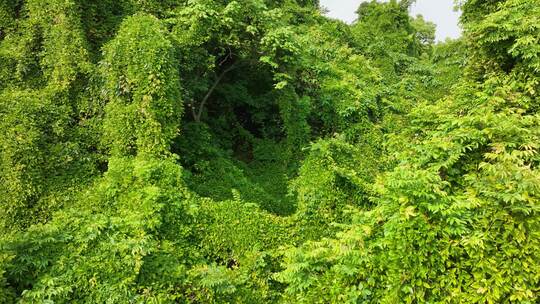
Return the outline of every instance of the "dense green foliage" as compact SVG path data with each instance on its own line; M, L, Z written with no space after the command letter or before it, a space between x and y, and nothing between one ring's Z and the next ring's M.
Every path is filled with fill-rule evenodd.
M0 0L0 304L17 303L538 303L540 299L540 95L540 0L458 0L462 13L463 38L434 43L435 25L408 14L412 1L363 2L357 10L358 20L350 25L322 16L318 1L132 0Z

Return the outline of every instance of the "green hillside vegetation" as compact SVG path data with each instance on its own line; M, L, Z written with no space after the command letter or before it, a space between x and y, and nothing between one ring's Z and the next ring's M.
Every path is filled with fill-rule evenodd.
M0 0L0 304L23 303L522 303L540 303L540 0L461 0L463 38L435 43L435 25L408 12L414 0L366 1L357 9L358 20L351 25L324 17L317 0Z

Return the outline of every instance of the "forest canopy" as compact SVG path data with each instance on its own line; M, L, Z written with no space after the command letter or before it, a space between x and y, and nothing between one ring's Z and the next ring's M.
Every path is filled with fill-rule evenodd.
M357 21L349 25L325 16L317 0L0 0L0 304L28 303L539 303L540 291L540 0L458 0L464 37L435 43L435 25L420 16L410 17L411 0L365 1L357 8Z

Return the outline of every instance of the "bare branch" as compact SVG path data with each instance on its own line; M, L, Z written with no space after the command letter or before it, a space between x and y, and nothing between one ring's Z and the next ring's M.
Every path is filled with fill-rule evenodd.
M236 62L230 66L222 72L214 82L207 93L204 97L199 106L198 112L197 113L194 117L196 122L200 122L200 121L204 107L206 103L211 96L214 91L227 73L233 70L238 67L238 62Z

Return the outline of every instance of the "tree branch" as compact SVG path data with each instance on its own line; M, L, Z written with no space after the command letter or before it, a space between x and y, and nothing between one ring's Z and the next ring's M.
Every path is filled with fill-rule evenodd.
M238 62L235 62L221 73L210 88L209 90L202 100L199 106L197 113L194 117L196 122L200 122L203 110L205 105L209 98L227 73L233 70L238 66Z

